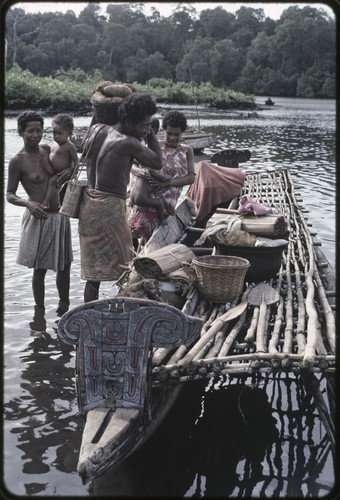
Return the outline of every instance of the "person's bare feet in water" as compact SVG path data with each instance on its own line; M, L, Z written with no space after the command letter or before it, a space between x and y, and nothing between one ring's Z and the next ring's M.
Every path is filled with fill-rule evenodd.
M64 314L68 311L69 307L69 301L61 300L59 300L59 302L58 307L56 311L57 315L61 317Z
M29 325L32 331L41 333L46 331L45 306L35 306L34 308L34 312L33 321L29 323Z

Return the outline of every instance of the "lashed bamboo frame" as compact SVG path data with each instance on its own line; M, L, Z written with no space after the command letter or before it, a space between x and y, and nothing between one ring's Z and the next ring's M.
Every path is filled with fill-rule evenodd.
M323 281L322 272L325 264L319 262L313 238L304 214L304 209L299 205L300 199L295 195L294 184L290 170L281 169L267 172L248 172L242 194L246 194L265 204L276 208L288 219L290 226L290 235L288 248L284 253L280 274L269 283L280 293L280 301L268 307L266 319L266 338L262 340L261 350L266 352L259 352L255 335L258 323L259 307L251 306L236 320L222 326L198 354L187 364L180 363L188 351L181 346L169 359L168 352L154 352L153 380L155 384L169 380L182 382L218 374L240 374L282 371L303 372L335 372L335 323L334 316ZM205 321L201 336L208 330L214 320L236 304L216 305L202 300L193 292L185 307L188 314L202 317ZM244 300L249 292L248 287L240 300ZM247 284L250 288L255 284Z

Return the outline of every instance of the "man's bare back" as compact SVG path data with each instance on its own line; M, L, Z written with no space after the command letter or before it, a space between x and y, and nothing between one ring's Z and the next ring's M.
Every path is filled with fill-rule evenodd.
M134 159L138 161L148 163L148 167L157 170L161 169L161 162L158 154L144 146L139 138L126 134L119 130L119 124L116 126L105 126L105 130L99 130L98 124L89 132L88 141L85 152L88 151L87 164L88 177L91 186L101 191L108 192L115 195L125 197L131 169ZM158 141L152 129L149 129L150 141ZM99 148L96 143L100 144Z

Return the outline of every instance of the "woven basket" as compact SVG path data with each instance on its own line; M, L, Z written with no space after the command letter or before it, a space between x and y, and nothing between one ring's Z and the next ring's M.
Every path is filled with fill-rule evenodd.
M198 283L198 288L205 299L213 302L222 303L229 302L237 298L241 293L244 283L244 279L249 266L249 261L241 257L214 255L193 258L192 264L195 271Z
M115 98L120 100L116 102L106 103L99 103L92 100L93 109L96 120L99 123L103 123L109 125L114 125L119 122L118 113L118 109L120 104L122 100L121 98Z

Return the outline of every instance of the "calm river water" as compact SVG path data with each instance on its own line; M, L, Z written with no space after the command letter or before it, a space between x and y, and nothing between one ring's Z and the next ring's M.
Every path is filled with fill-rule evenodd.
M5 306L4 315L4 360L3 485L11 496L157 496L286 497L323 496L331 491L334 481L334 465L330 445L317 413L298 381L290 375L282 379L268 378L259 381L247 380L245 386L235 379L228 387L225 379L212 380L208 384L194 383L185 388L171 414L149 441L118 469L108 472L90 486L83 485L76 471L83 422L77 411L74 377L74 352L59 342L56 331L56 315L57 299L53 272L48 273L46 283L46 305L47 339L33 336L29 327L33 314L31 283L32 271L15 264L23 209L5 202L4 253ZM258 118L200 110L200 126L216 133L216 142L206 154L225 148L248 148L252 158L241 166L245 168L267 168L289 167L295 173L309 218L317 232L326 256L335 263L335 100L273 98L275 107L258 111ZM83 301L83 284L80 279L77 221L72 220L74 259L71 282L71 306L77 306ZM5 183L9 158L20 149L22 143L16 132L16 120L8 117L5 121ZM90 121L89 117L75 118L76 133L86 128ZM189 124L197 127L196 112L188 107ZM46 141L51 142L51 118L46 118ZM111 294L111 283L102 289L101 299ZM322 390L326 391L326 382L322 381ZM265 99L260 97L257 102L262 104Z

